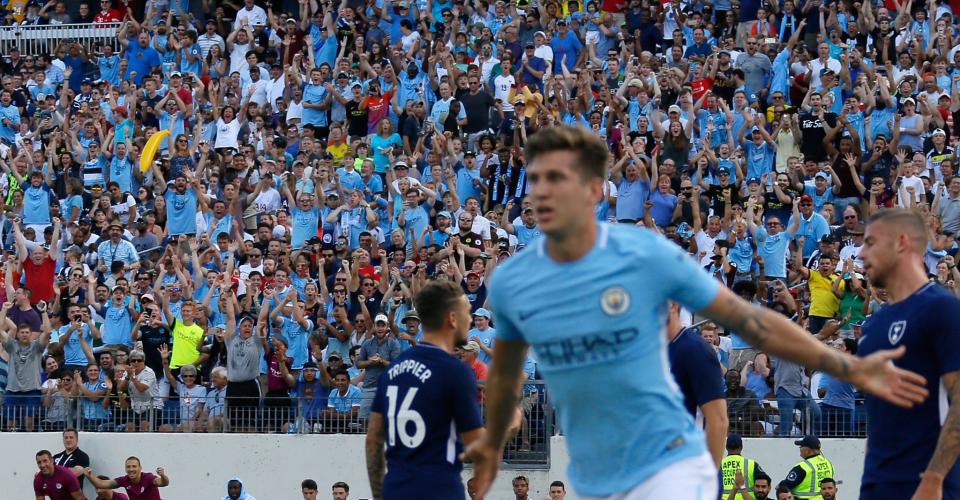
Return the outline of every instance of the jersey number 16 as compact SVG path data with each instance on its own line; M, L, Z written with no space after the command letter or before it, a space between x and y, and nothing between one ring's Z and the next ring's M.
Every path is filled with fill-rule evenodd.
M405 394L398 410L397 403L399 399L399 386L391 385L387 387L386 394L388 401L387 416L388 446L396 446L396 438L398 434L402 445L408 448L416 448L423 442L426 434L426 424L421 414L411 408L418 388L410 388ZM413 428L413 434L408 433L408 428L411 424Z

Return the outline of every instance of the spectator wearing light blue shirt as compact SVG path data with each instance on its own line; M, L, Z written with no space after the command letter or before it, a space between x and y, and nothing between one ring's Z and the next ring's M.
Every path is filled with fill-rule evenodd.
M800 218L797 203L792 204L795 217L792 217L789 227L784 232L780 218L776 216L768 216L765 222L765 226L757 226L754 221L754 207L753 203L748 203L746 218L748 226L755 239L758 257L762 258L764 269L764 276L771 279L780 279L785 281L787 277L786 266L786 261L789 255L789 244L798 230Z
M804 194L799 201L799 213L795 213L788 224L788 226L792 226L797 220L798 228L794 239L799 243L801 238L804 238L802 252L804 258L808 257L814 253L818 248L818 244L821 238L830 233L830 229L829 224L823 216L814 211L814 204L811 196Z
M490 324L492 317L491 312L484 308L478 308L473 314L474 328L470 329L467 335L469 340L477 343L481 350L478 354L478 359L485 364L489 364L492 360L493 346L495 341L496 329L491 327Z

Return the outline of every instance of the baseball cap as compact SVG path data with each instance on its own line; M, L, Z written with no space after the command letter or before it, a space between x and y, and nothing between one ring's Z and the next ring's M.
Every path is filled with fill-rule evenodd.
M946 136L946 134L944 130L940 128L938 128L933 131L933 136L940 135Z
M730 173L730 169L729 168L724 166L725 167L720 167L718 170L718 174L728 174Z
M396 162L394 166L394 170L398 169L399 168L409 169L409 168L408 164L404 161L400 160Z
M491 312L484 308L478 308L473 314L473 316L479 317L483 317L489 319L491 318Z
M91 85L93 84L93 80L89 78L86 78L82 80L81 84L84 85Z
M479 273L475 271L469 271L466 275L467 277L474 276L478 278L482 277L481 276L480 273Z
M450 212L448 211L442 211L437 214L437 217L445 217L449 219L452 219L452 216Z
M414 310L410 310L403 316L403 321L406 321L412 319L419 321L420 321L420 319L418 313Z
M848 230L847 231L848 234L855 235L863 235L865 232L865 225L862 221L852 228Z
M681 108L677 105L675 104L668 107L668 113L672 113L674 112L679 113L681 112Z
M375 318L375 323L389 323L389 320L387 316L383 314L378 314Z
M910 97L904 99L902 103L904 105L909 103L910 104L916 105L916 103L914 99Z
M170 78L178 77L182 77L182 74L178 71L174 71L170 73Z
M812 197L809 195L802 195L800 198L800 202L802 203L807 202L812 203L813 201Z
M476 153L474 151L470 150L464 152L464 157L470 156L475 157L476 157Z
M627 85L629 87L642 87L643 85L643 81L637 78L634 78L629 81Z
M111 289L111 293L118 291L122 291L123 289L123 287L119 285L114 285Z
M533 42L529 42L525 44L525 48L535 48L535 44Z
M475 341L470 341L460 348L464 351L477 352L481 351L480 350L479 344Z
M539 31L535 32L534 36L541 36L545 38L546 36L546 34L542 31Z
M806 447L813 449L821 449L821 444L820 440L816 436L810 435L805 435L802 439L795 441L794 444L799 446Z
M824 172L823 171L816 173L814 177L817 178L821 178L827 180L831 179L830 178L830 176Z
M308 361L304 363L302 368L305 370L308 369L318 369L318 365L314 362L312 361Z
M736 434L731 434L727 436L726 445L726 449L730 450L735 449L743 449L743 442L741 436Z
M826 234L820 238L819 243L834 244L836 241L832 234Z
M141 302L149 300L149 301L156 302L156 300L153 294L148 293L143 295L142 295L140 299Z
M748 185L751 184L757 183L758 184L760 183L760 179L756 177L752 177L747 180Z
M333 352L328 355L328 361L334 358L336 358L342 360L342 358L339 353Z

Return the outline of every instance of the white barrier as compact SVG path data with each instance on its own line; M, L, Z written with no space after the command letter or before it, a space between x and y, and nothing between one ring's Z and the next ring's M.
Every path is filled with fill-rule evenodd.
M46 53L52 53L61 41L79 42L90 49L94 43L109 44L113 46L115 50L119 50L119 46L116 36L121 23L101 23L99 24L80 24L5 26L0 28L0 52L7 54L12 47L17 47L23 55L35 56Z
M95 473L116 477L123 474L123 461L130 455L139 456L146 471L162 465L171 479L171 486L162 489L163 497L169 500L222 498L226 493L226 483L232 476L240 477L249 493L262 500L300 499L299 483L303 478L313 478L320 486L320 498L328 498L330 487L335 481L346 481L351 487L350 499L369 498L362 435L125 434L81 433L80 446L91 458ZM33 498L32 481L37 470L34 455L41 448L56 453L63 448L59 433L0 433L0 485L4 485L0 497L14 499ZM567 458L565 440L562 436L551 440L551 470L502 471L489 498L493 500L514 499L509 479L521 473L529 478L531 499L546 499L550 482L559 479L570 485L566 477ZM841 499L857 499L866 441L861 439L823 439L823 451L834 463L840 485ZM799 460L798 448L789 439L744 439L744 453L757 461L773 478L774 483L778 483ZM88 484L88 497L95 497ZM572 491L567 498L577 498ZM469 469L463 475L469 477Z

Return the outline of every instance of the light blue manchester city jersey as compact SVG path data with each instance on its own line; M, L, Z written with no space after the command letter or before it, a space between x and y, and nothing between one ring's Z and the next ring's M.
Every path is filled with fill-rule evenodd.
M706 452L705 440L683 405L683 398L672 377L668 361L665 327L668 299L697 312L713 301L720 286L676 245L652 231L630 226L599 224L596 246L584 257L574 262L556 262L547 255L543 237L496 269L489 292L499 339L526 341L533 348L567 440L571 462L568 476L580 495L602 496L628 491L669 464Z

